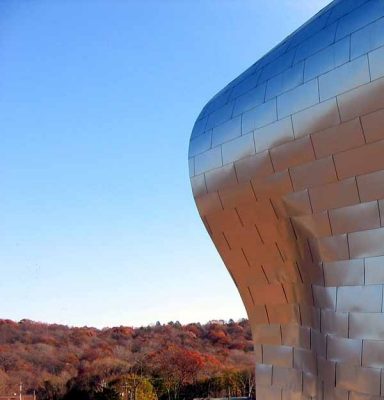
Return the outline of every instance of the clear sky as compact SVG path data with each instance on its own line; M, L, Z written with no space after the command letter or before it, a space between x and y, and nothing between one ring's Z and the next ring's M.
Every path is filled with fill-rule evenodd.
M199 219L191 193L187 167L187 155L189 136L195 119L203 106L215 93L326 4L327 0L57 0L9 1L0 2L0 317L18 320L23 318L81 326L139 325L174 320L185 322L245 317L245 312L235 287Z

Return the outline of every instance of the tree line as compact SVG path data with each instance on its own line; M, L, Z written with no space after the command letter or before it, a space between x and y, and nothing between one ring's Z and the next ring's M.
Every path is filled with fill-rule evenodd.
M0 319L0 394L15 393L21 380L26 393L36 390L37 400L187 400L195 398L240 396L254 397L254 368L252 339L248 320L238 321L211 321L205 325L197 323L182 325L178 322L158 323L152 326L136 328L122 326L113 328L98 329L88 327L76 328L52 324L46 324L25 320L18 322Z

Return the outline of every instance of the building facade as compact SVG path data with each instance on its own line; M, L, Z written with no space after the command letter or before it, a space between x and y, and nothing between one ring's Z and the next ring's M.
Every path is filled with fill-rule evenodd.
M205 106L194 125L189 148L189 165L193 192L200 215L242 297L252 326L256 363L256 395L261 400L316 399L384 399L384 322L383 301L384 273L384 0L335 0L224 88Z

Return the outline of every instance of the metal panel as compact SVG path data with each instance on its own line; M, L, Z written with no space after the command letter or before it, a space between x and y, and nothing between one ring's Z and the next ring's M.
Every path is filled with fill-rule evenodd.
M231 141L223 144L222 149L223 163L227 164L231 162L236 161L245 157L253 155L255 152L253 133L249 133Z
M334 155L334 159L337 173L339 178L342 179L349 177L368 173L384 169L384 140L372 144L368 144L355 149L353 149L340 153Z
M361 121L364 131L364 135L367 142L369 143L384 139L384 109L372 113L361 117Z
M263 344L263 346L270 344L271 345L281 345L281 325L262 324L258 324L252 329L252 334L254 343L259 344L257 343Z
M329 183L335 182L337 179L335 168L332 157L328 157L323 159L322 159L291 168L290 172L295 190L300 190L306 188L323 185Z
M270 387L265 387L261 385L257 385L256 388L256 397L261 399L276 400L282 400L282 395L281 390L280 388Z
M336 96L366 83L370 82L370 76L367 56L362 56L319 77L320 100L323 101Z
M351 205L359 202L359 194L356 182L354 178L350 178L340 181L311 188L309 192L311 202L314 212Z
M196 197L196 203L199 209L202 216L205 216L222 209L222 205L219 196L217 192L210 192L210 193L202 195L198 197Z
M243 94L248 92L255 87L256 87L258 80L259 80L260 72L256 72L239 83L233 88L230 96L232 99L237 97Z
M230 119L232 115L234 104L234 102L230 102L232 103L227 104L215 111L211 113L208 117L207 125L206 126L206 130L208 130L221 124Z
M350 36L337 42L333 45L327 47L323 50L306 59L305 63L304 78L305 81L310 80L318 76L334 69L340 66L349 61L350 55Z
M334 43L335 36L337 24L336 23L325 28L319 32L308 39L298 46L296 53L295 61L303 60Z
M337 387L333 387L333 385L328 385L324 387L323 392L323 396L324 400L349 400L350 396L349 397L349 392L346 390L341 389ZM322 398L322 391L318 396L318 398Z
M361 197L361 201L369 201L377 199L381 199L384 198L384 171L380 170L372 173L359 176L356 179L360 197Z
M349 240L350 254L352 258L361 258L373 256L377 256L384 255L384 248L382 244L384 243L384 228L365 231L349 233Z
M255 286L250 287L250 288L255 305L260 304L260 305L267 304L279 305L287 302L285 297L283 288L281 284L269 284L271 285L259 286Z
M298 348L294 348L294 368L300 370L301 370L306 373L315 374L317 373L317 369L316 360L315 354L310 350Z
M365 340L364 343L363 348L362 365L367 367L371 367L382 368L384 361L384 347L382 342L380 341Z
M349 34L354 32L363 27L373 22L383 16L384 12L384 3L380 0L372 0L368 1L360 7L356 9L342 19L340 21L337 31L336 36L336 40Z
M357 118L350 121L322 131L312 134L311 137L316 155L316 158L321 158L350 149L361 146L365 144L365 139L362 130L360 120Z
M239 182L244 182L249 181L253 178L259 177L260 178L274 174L273 173L273 168L271 160L268 151L263 152L253 156L247 157L241 160L236 161L235 164L236 171Z
M283 195L292 191L292 185L290 177L287 171L278 172L265 178L257 178L252 179L252 183L255 191L256 196L259 198L264 198L271 199L275 197L279 197Z
M311 347L315 354L319 357L326 357L326 336L323 334L316 330L311 330Z
M327 359L332 361L339 362L347 363L351 365L360 365L361 361L362 347L362 340L341 338L331 335L327 337Z
M279 119L282 118L309 107L319 102L318 83L316 79L314 79L296 88L281 95L277 99L277 108Z
M294 139L291 118L287 118L282 120L281 120L254 131L254 136L256 148L256 152L261 152L269 148Z
M384 78L381 78L368 84L361 86L346 93L338 96L338 101L339 109L342 121L347 121L356 117L364 115L380 109L384 108L384 98L383 94L384 88Z
M260 85L237 98L235 104L234 108L233 115L236 116L261 104L264 102L265 96L266 84L262 84L264 85Z
M219 193L220 199L223 207L227 209L231 208L235 208L240 205L245 204L249 204L249 203L253 204L256 200L253 189L249 180L247 182L233 186L229 188L222 189Z
M336 209L330 210L329 215L333 234L339 234L352 232L380 228L380 219L378 203L375 200L374 202L364 203L354 205Z
M344 261L330 262L323 264L325 283L326 286L347 286L364 285L364 264L363 260L342 260Z
M204 133L206 124L207 122L208 117L203 117L205 118L198 119L195 123L193 130L192 129L191 139L196 137Z
M299 306L295 304L282 304L284 305L279 305L267 306L267 310L270 322L271 323L281 324L286 325L290 323L300 323L300 315Z
M322 309L326 309L335 310L336 306L336 288L330 287L325 287L321 286L313 285L313 292L315 300L315 304L318 308Z
M336 385L341 388L347 390L363 393L375 395L380 395L380 369L366 368L350 365L352 364L343 364L339 363L341 364L337 364L336 371Z
M287 217L291 216L291 217L309 214L312 212L311 204L309 198L309 194L307 189L295 192L287 194L288 195L283 196L282 200L285 207L286 211L284 216Z
M287 42L288 48L292 48L297 46L301 44L314 35L326 27L331 13L330 11L330 5L329 5L323 9L321 13L312 18L303 25L300 29L296 31L294 35L291 36Z
M337 400L363 400L384 399L384 306L383 302L384 268L384 49L384 0L335 0L300 29L295 32L216 95L202 111L191 136L189 165L193 192L202 219L241 295L250 320L255 351L257 398L268 400Z
M272 365L261 364L257 364L256 369L256 384L259 385L266 386L270 386L272 383Z
M255 129L269 124L277 120L276 105L276 100L272 100L263 104L258 106L251 110L242 114L242 130L243 134L251 131Z
M235 170L233 164L230 164L219 168L209 171L205 173L205 179L208 192L209 191L214 191L222 189L230 185L234 185L238 183Z
M191 182L192 190L194 196L197 197L205 193L206 193L207 189L206 187L205 178L204 174L200 174L202 175L195 176L191 178Z
M273 386L278 387L290 391L296 391L301 390L302 386L302 373L296 369L290 368L285 368L278 366L274 367L272 380Z
M269 80L267 84L266 93L266 99L269 99L279 95L282 93L294 88L299 85L303 83L303 79L304 63L302 62L297 64L280 74Z
M370 67L371 79L374 80L384 76L384 48L382 47L370 53L369 54L369 59ZM382 28L384 32L384 23Z
M301 326L297 324L287 324L282 326L282 343L287 346L300 347L310 349L310 328Z
M378 340L382 340L384 336L384 313L349 313L349 338L357 338Z
M298 138L309 134L315 132L338 125L340 122L340 118L338 109L336 99L332 99L316 105L305 110L297 113L292 116L295 137Z
M384 257L372 257L370 258L366 258L365 261L365 278L366 284L384 284Z
M314 160L315 156L313 148L312 143L309 137L304 137L304 138L287 143L274 147L270 151L271 157L275 171L279 171L287 169L291 167L309 162Z
M289 346L283 346L263 345L263 362L266 364L274 365L282 367L292 367L293 363L293 348Z
M345 0L343 1L339 1L331 3L331 14L328 20L328 23L332 23L337 20L343 17L367 2L367 0Z
M212 147L215 147L221 144L240 136L241 134L241 117L237 117L226 122L213 129L212 136Z
M195 175L194 160L194 158L189 158L188 163L189 163L188 168L189 166L189 176L192 177Z
M368 286L339 287L337 291L337 311L352 312L381 312L382 306L382 285L370 285Z
M205 152L211 148L212 138L212 133L213 132L209 131L205 133L204 133L190 141L189 152L188 156L193 157L197 155Z
M322 213L315 214L295 216L291 217L292 223L295 233L297 237L306 238L329 236L331 235L331 228L329 218L327 212L320 212Z
M367 53L379 47L384 45L384 20L382 17L381 19L352 34L351 37L351 57L354 58Z
M330 309L325 309L321 311L321 332L336 335L340 337L348 337L348 322L349 314L345 312L336 312Z
M195 174L198 175L202 173L218 167L222 166L222 162L221 147L218 147L200 154L195 157Z
M295 51L289 51L289 52L282 55L275 60L264 67L260 80L263 82L280 73L292 66L292 65L294 58Z
M319 356L317 359L317 363L319 376L320 380L328 387L333 388L335 384L336 368L336 363L325 359L325 356ZM320 400L323 397L319 396Z

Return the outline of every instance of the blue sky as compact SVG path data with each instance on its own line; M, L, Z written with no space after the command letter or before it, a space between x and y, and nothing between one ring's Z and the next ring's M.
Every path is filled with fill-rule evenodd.
M82 326L138 325L175 320L184 322L245 317L245 311L235 288L199 219L190 190L187 166L187 153L189 137L194 121L203 106L215 93L326 4L328 1L286 0L132 0L28 1L0 2L0 250L0 317L18 320L23 318Z

